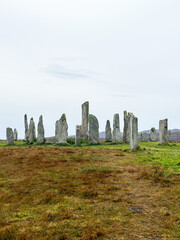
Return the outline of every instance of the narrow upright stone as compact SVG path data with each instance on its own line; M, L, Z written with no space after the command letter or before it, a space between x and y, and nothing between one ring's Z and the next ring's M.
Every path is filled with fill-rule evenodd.
M67 143L68 135L68 125L66 119L66 115L64 114L63 113L60 119L56 121L55 129L55 133L56 143L61 144Z
M105 134L105 138L107 142L113 141L112 140L112 135L111 131L110 122L108 119L106 123Z
M7 145L14 145L14 136L12 128L7 128L6 131L6 133Z
M94 115L90 114L89 117L89 134L88 138L89 144L98 144L99 142L99 125L98 120Z
M112 141L114 143L120 143L120 127L119 118L119 114L114 114L113 122L113 126Z
M155 128L153 128L155 127L151 128L150 135L150 140L154 142L157 141L157 133Z
M163 119L165 120L160 120L159 123L159 144L168 144L169 135L168 126L168 119Z
M29 130L29 142L32 143L35 141L33 140L37 140L36 139L35 124L33 118L30 119Z
M138 118L136 118L132 113L130 116L130 149L137 149L138 147Z
M37 131L38 130L37 142L40 143L44 143L45 141L44 132L43 119L42 114L39 118L38 127Z
M81 125L77 125L76 128L76 132L75 145L78 146L81 144Z
M25 132L25 136L24 140L27 142L29 139L29 130L28 125L27 114L24 115L24 120Z
M130 117L131 113L127 113L127 111L124 111L124 121L123 136L123 142L128 143L129 143L130 128Z
M16 129L15 127L14 131L13 135L14 133L14 141L17 141L18 139L18 133Z
M89 113L89 102L86 102L81 105L82 109L82 118L81 133L81 138L84 139L88 139L88 129Z

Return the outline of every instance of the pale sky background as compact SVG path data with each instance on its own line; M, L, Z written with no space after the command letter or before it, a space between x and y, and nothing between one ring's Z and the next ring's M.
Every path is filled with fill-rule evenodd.
M143 130L158 127L160 119L169 118L169 128L180 128L180 0L30 0L0 0L0 129L0 138L5 138L6 127L17 128L20 138L24 138L24 114L27 113L29 119L33 116L37 126L39 115L43 115L46 136L53 136L55 129L55 121L60 118L62 114L66 113L69 130L69 135L74 134L76 125L81 123L81 104L86 101L90 101L90 112L98 118L100 126L100 131L104 131L106 120L112 121L114 112L120 114L121 132L123 128L123 109L133 113L139 118L139 130Z

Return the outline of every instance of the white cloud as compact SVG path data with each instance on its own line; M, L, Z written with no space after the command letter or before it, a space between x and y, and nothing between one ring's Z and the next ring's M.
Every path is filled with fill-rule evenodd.
M100 122L100 129L104 130L106 119L112 120L113 112L120 112L122 124L123 110L134 112L139 118L139 130L147 129L153 126L158 127L158 120L168 116L171 128L179 128L180 116L179 109L180 67L180 50L179 46L180 38L179 26L180 22L179 12L180 2L173 0L126 0L89 0L85 1L81 0L74 1L70 0L39 0L25 1L1 0L0 5L0 29L1 33L0 44L0 64L1 68L0 75L0 99L1 103L0 126L0 138L5 138L5 128L9 126L16 127L23 138L23 116L26 112L29 117L34 116L37 123L39 115L43 113L47 136L54 134L54 124L63 112L67 113L70 134L74 133L75 125L81 122L81 103L90 100L90 112L96 114Z

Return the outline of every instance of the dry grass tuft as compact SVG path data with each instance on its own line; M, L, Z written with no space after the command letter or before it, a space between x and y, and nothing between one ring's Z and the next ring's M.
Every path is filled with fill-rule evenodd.
M57 240L63 239L72 240L117 239L128 239L132 240L139 239L163 240L168 239L179 239L180 210L179 201L180 203L179 176L177 173L178 164L175 168L166 168L147 159L165 159L167 165L167 157L166 152L171 153L167 148L154 145L144 153L143 151L135 152L124 152L128 145L108 145L106 144L94 147L82 147L78 148L70 147L43 147L38 146L15 148L0 148L0 240L23 240L27 239L50 240L50 239ZM180 156L180 145L177 144L174 155ZM146 163L137 159L145 159Z

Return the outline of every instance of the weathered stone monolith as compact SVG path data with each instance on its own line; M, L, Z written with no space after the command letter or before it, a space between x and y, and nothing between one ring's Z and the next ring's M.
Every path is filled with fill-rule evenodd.
M40 143L44 143L45 142L44 129L43 123L43 119L42 114L39 118L38 127L37 131L38 130L37 142Z
M136 118L132 113L130 116L130 148L131 150L139 148L138 147L138 118Z
M113 127L112 138L112 142L115 143L120 143L120 127L119 118L119 114L114 114L113 123Z
M81 133L81 138L84 139L88 139L88 129L89 113L89 102L86 102L81 105L82 109L82 118Z
M127 113L127 111L124 111L124 121L123 136L123 142L128 143L129 143L129 137L130 131L129 133L130 129L130 113Z
M165 120L160 120L159 123L159 144L165 145L168 144L169 135L168 126L168 119L163 119Z
M61 144L65 144L67 143L68 135L68 125L66 119L66 115L64 114L63 113L60 119L56 121L55 129L55 133L56 143Z
M157 141L157 133L155 128L153 128L155 127L151 128L150 135L150 140L154 142Z
M7 128L6 131L6 136L7 142L6 140L7 145L14 145L14 136L12 128Z
M99 142L99 125L98 120L94 115L90 114L89 117L89 133L88 140L89 144L98 144Z
M147 133L141 133L141 136L140 141L145 142L151 141L150 140L150 135Z
M14 131L13 135L14 133L14 141L17 141L18 139L18 133L16 129L15 127Z
M25 131L25 135L24 140L27 142L29 139L29 130L28 125L27 114L25 114L24 117L24 121Z
M30 119L29 130L29 142L32 143L36 140L36 136L35 125L33 118Z
M108 142L112 141L112 134L110 125L110 121L108 120L107 119L105 131L105 136L106 142Z
M76 134L75 141L75 145L78 146L81 144L81 125L77 125L76 128Z

